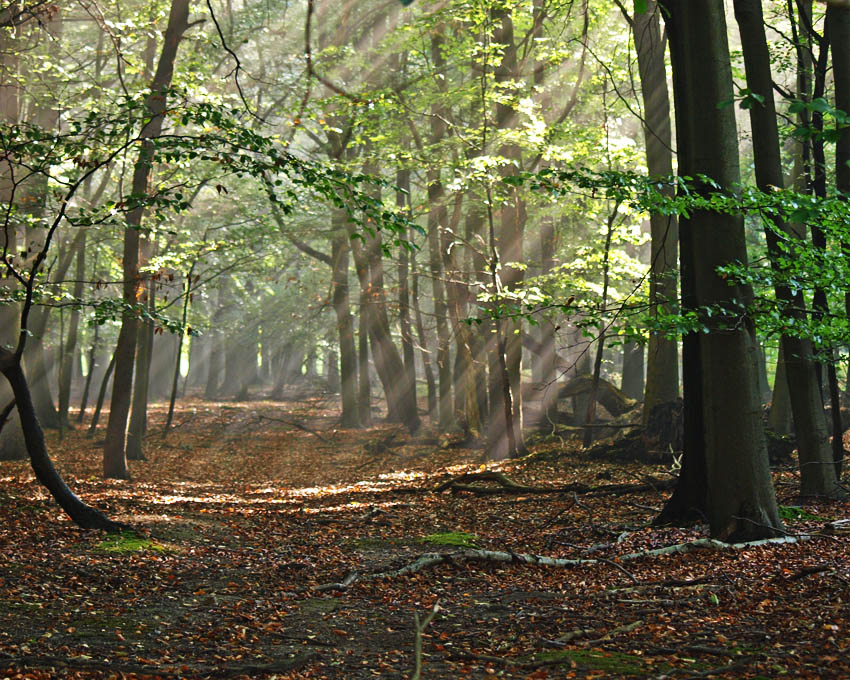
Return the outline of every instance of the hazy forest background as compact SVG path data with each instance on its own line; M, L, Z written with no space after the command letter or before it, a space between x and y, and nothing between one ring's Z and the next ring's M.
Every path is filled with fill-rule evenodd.
M850 410L850 2L801 0L226 0L152 2L3 0L0 17L0 671L14 678L273 677L847 677L848 506L844 459Z

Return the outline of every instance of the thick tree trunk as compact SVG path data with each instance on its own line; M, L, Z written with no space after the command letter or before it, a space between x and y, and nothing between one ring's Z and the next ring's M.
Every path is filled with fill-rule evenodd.
M801 493L805 495L835 496L838 491L834 468L830 465L832 454L824 419L811 343L804 339L786 335L781 339L797 440L801 475ZM773 94L773 82L760 0L734 0L734 8L741 35L748 88L764 100L749 108L752 131L756 178L759 188L766 192L783 185L778 129ZM772 266L777 275L782 275L780 238L793 236L790 227L778 216L772 216L776 231L766 226L765 233ZM786 284L779 282L775 287L776 298L787 306L787 316L805 321L803 293L794 294Z
M699 306L718 306L738 312L701 319L710 331L700 336L698 365L701 370L702 428L706 466L708 507L707 514L712 536L724 540L743 540L776 535L781 526L770 475L753 356L755 349L748 329L751 323L738 301L747 298L747 290L731 285L717 274L716 267L727 263L748 261L743 217L696 211L680 222L682 267L692 266L695 303ZM680 175L694 177L702 173L727 190L739 183L737 133L733 108L718 108L719 103L733 99L733 92L723 0L667 0L663 2L671 45ZM685 420L686 429L694 424Z
M127 215L123 256L123 302L127 307L122 316L122 324L115 352L116 364L114 375L112 401L107 429L103 460L104 476L108 478L129 478L125 448L125 438L132 386L138 321L136 311L132 308L140 299L139 262L139 228L145 208L139 205ZM171 8L162 51L149 95L145 104L151 118L141 133L143 142L133 175L132 190L133 195L146 195L153 159L153 145L149 140L160 136L166 107L165 91L170 87L179 44L188 25L189 0L172 0Z
M645 12L635 14L633 27L644 106L644 129L648 174L652 176L668 176L673 174L670 109L665 61L665 43L661 35L659 21L660 11L656 0L649 0ZM650 277L650 312L653 316L670 311L677 294L676 280L678 225L676 217L654 214L650 216L651 246ZM647 350L647 368L643 417L646 423L653 406L674 401L679 396L677 342L660 333L651 333ZM665 185L662 192L672 197L672 189Z

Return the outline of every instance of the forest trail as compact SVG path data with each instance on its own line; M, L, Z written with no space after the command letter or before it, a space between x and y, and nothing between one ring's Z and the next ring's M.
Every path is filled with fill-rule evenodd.
M101 481L100 434L90 439L80 429L49 441L57 465L76 492L114 517L138 527L139 537L109 537L75 528L34 481L26 462L0 462L0 678L414 678L419 637L421 678L704 677L850 677L850 618L850 537L822 534L828 521L850 517L850 504L799 503L793 469L773 471L788 532L818 534L804 542L633 558L633 554L704 538L705 528L659 528L648 525L668 494L644 482L666 478L665 467L590 461L572 443L537 443L527 460L480 466L481 452L426 433L410 438L400 427L383 425L367 430L339 430L331 399L303 396L297 401L206 402L190 399L180 402L175 429L162 439L163 404L151 409L146 462L131 462L132 482ZM576 488L579 492L501 493L490 480L471 480L494 493L433 491L454 476L496 469L522 485ZM483 559L496 553L524 553L587 561L570 566L540 566ZM409 565L426 552L455 556L411 574L373 578ZM421 635L415 635L414 613L420 618Z

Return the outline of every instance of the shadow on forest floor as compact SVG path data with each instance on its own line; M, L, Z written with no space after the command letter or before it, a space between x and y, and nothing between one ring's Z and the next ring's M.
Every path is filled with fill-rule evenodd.
M681 529L648 526L667 494L640 482L664 476L664 467L588 460L572 443L539 443L528 460L480 466L481 453L426 434L411 439L394 425L354 431L336 429L337 409L332 398L315 397L294 402L211 403L189 398L180 404L176 428L164 439L158 432L165 414L161 403L151 410L146 462L131 462L132 482L101 481L99 441L78 430L49 441L57 465L75 491L114 517L138 526L139 536L108 537L74 528L34 480L26 462L0 462L0 677L160 678L401 678L413 675L415 623L440 607L421 635L422 678L689 677L849 677L850 538L818 535L807 542L621 559L627 555L690 541L705 535L704 526ZM818 532L827 520L850 517L850 504L798 503L795 476L788 470L775 472L776 489L785 510L789 532ZM497 469L521 485L574 488L609 486L611 493L432 492L452 476ZM538 554L585 562L555 567L489 560L486 555ZM372 578L408 566L425 553L448 555L413 573ZM638 491L615 486L634 483Z

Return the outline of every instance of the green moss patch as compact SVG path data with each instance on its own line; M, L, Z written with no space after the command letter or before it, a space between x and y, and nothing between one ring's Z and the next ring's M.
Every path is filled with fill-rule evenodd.
M778 506L779 514L782 519L786 521L801 520L818 520L822 518L809 512L798 506Z
M644 674L645 670L641 658L623 653L612 651L598 651L575 649L573 650L560 650L536 654L532 660L539 661L555 662L559 659L563 659L563 663L573 665L584 670L597 670L615 674L632 674L637 675Z
M139 536L132 532L123 532L121 533L108 536L96 546L95 550L99 552L110 553L130 553L144 551L148 550L160 552L168 552L167 547L151 539Z
M478 547L476 541L480 540L473 534L462 532L445 532L443 533L436 533L426 536L421 539L423 543L442 545L449 545L467 548L474 548Z

